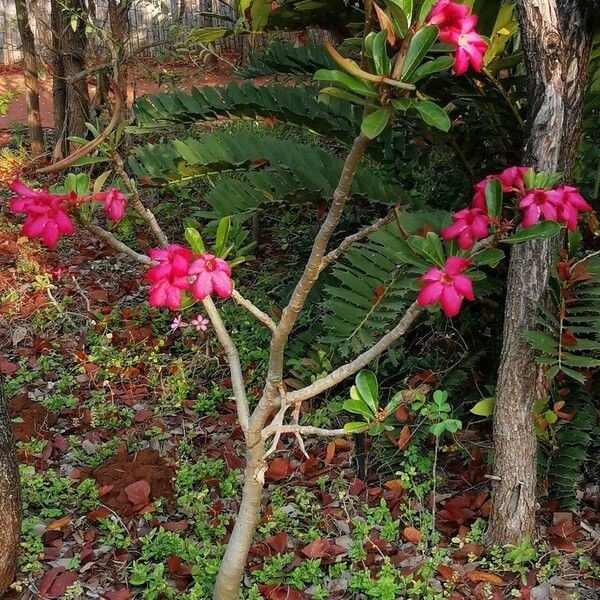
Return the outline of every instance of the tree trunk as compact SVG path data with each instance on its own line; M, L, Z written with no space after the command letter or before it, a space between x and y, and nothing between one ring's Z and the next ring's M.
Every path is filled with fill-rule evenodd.
M244 481L241 504L237 516L235 525L229 540L221 563L213 594L213 600L239 600L240 592L240 587L243 577L247 559L259 519L264 483L264 461L262 457L264 452L264 445L260 436L260 431L265 423L261 423L261 427L248 435Z
M32 156L38 157L44 154L44 141L40 114L38 68L38 62L33 33L30 27L26 0L15 0L15 5L17 24L21 40L21 46L24 65L25 95L28 112L28 123Z
M66 109L67 95L63 55L63 45L60 33L64 27L64 20L62 14L61 6L58 0L51 0L52 57L52 82L55 147L53 154L53 162L57 162L66 156L66 139L67 135L66 126Z
M19 474L11 428L11 421L4 398L1 377L0 379L0 529L2 533L2 546L0 552L0 597L7 590L14 580L20 545L21 519L20 488Z
M69 136L85 136L87 131L85 124L89 121L90 101L86 77L67 82L68 78L72 78L85 69L85 60L87 49L87 40L85 30L85 3L81 0L68 0L64 4L58 0L51 0L51 19L53 35L53 97L55 113L55 129L57 144L54 155L55 160L70 150L67 140ZM71 19L74 14L78 16L74 30L71 24Z
M516 544L527 536L532 537L535 530L537 443L534 427L533 410L536 399L548 392L542 369L535 362L532 349L522 336L523 332L535 328L534 319L538 305L546 299L548 280L560 241L555 239L536 241L514 246L511 252L507 286L503 345L499 370L494 418L494 467L493 504L487 540L490 545ZM564 173L567 180L573 168L580 128L586 72L591 45L593 10L586 0L517 0L528 78L528 129L524 151L524 163L538 170Z

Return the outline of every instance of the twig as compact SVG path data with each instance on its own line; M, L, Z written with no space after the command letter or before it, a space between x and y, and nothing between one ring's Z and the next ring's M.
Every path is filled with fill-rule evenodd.
M375 344L352 361L336 369L326 376L301 389L290 393L288 396L290 402L297 402L309 399L333 387L360 370L367 365L400 338L410 327L419 315L423 309L415 301L408 309L398 324Z
M168 246L168 238L158 223L152 211L145 206L141 200L136 186L125 170L123 160L119 153L115 152L113 158L114 167L117 174L121 179L130 193L130 203L134 209L147 224L161 247Z
M574 269L580 264L586 261L591 258L600 254L600 250L593 252L579 260L572 265L569 270L570 273L573 273Z
M234 398L236 405L239 423L245 434L247 433L249 422L249 407L244 384L244 378L238 352L236 347L225 327L219 313L210 296L208 296L202 302L220 343L227 355L229 362Z
M249 312L261 323L267 327L272 331L275 332L277 325L268 315L255 306L252 302L245 298L235 289L232 292L231 297L236 303L244 308Z
M300 435L309 435L325 437L334 437L352 435L344 429L337 429L333 430L310 426L305 426L294 424L282 425L275 429L275 428L268 427L263 430L263 437L266 438L276 434L292 433Z
M361 241L377 231L393 220L395 217L395 208L387 215L371 225L364 228L358 232L345 238L336 249L332 250L321 259L320 272L332 263L336 261L352 244Z
M97 225L79 220L79 224L99 239L116 250L125 254L143 265L150 266L155 263L147 256L139 253L134 250L119 240L110 232Z
M118 124L123 106L123 103L120 94L116 94L115 108L111 120L105 129L93 140L77 149L70 155L58 162L36 170L36 173L41 174L49 173L62 170L68 167L77 160L90 153L104 141Z

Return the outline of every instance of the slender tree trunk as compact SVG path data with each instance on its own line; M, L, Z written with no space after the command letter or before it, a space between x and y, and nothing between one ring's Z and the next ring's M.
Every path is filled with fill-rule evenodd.
M20 35L24 66L25 94L28 113L28 123L31 147L31 152L35 158L44 154L44 141L40 114L38 68L38 62L34 38L29 22L26 0L15 0L15 5L17 24Z
M64 65L63 56L63 42L60 33L64 27L64 20L62 14L61 7L58 0L51 0L52 57L52 78L53 104L55 147L53 154L53 162L57 162L66 156L66 138L68 134L66 128L66 110L67 94Z
M1 540L0 559L0 597L5 592L14 580L20 545L21 517L20 490L19 474L11 428L11 421L3 395L2 380L0 375L0 522Z
M543 373L535 361L532 349L522 336L523 332L535 328L534 318L538 305L546 299L548 280L560 241L556 240L541 240L514 246L511 252L507 288L503 345L497 385L497 398L494 417L494 469L493 504L487 540L490 545L516 544L527 536L533 536L535 529L537 443L534 427L533 410L536 399L548 392ZM572 170L579 136L587 64L591 47L593 10L591 3L584 0L517 0L528 78L528 129L524 152L524 163L538 170L564 173L567 180Z
M265 419L261 419L260 427L255 428L248 433L247 440L246 465L242 498L235 525L225 551L216 581L213 596L213 600L239 600L240 585L242 581L248 555L259 519L264 483L264 462L263 458L264 446L260 434Z

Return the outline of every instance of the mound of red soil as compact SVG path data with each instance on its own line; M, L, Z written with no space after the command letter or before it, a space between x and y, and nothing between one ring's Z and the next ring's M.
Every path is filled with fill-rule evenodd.
M32 401L25 396L20 396L13 399L9 404L9 410L10 414L13 419L17 418L18 422L12 422L13 434L15 441L26 441L32 438L39 438L48 439L50 436L50 428L55 425L57 421L57 417L48 411L41 405Z
M132 517L135 513L136 507L127 494L126 487L140 481L146 481L150 487L150 500L162 497L173 500L173 487L172 480L175 474L175 469L153 449L144 449L137 453L128 455L120 454L90 473L89 476L95 479L100 490L105 486L111 489L101 497L102 502L123 517Z

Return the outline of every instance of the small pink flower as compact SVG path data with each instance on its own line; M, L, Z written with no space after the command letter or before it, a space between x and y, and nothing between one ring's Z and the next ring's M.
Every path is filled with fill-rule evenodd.
M575 231L577 227L578 215L578 211L589 212L592 208L581 195L576 187L569 186L562 186L548 192L549 197L554 201L557 207L557 221L565 223L568 230Z
M529 191L527 195L519 202L519 207L524 213L522 224L524 228L529 227L538 223L542 217L546 220L557 220L557 201L550 191L539 189L534 189Z
M440 236L445 240L458 239L458 245L462 250L466 250L472 246L475 239L485 238L488 233L488 225L490 220L485 210L478 208L466 208L452 215L454 223L441 231Z
M449 317L456 316L460 311L463 299L474 300L472 285L471 279L461 273L471 264L468 259L452 256L446 260L443 271L436 267L431 269L421 277L420 281L425 283L417 298L417 303L421 306L431 305L439 303L445 314Z
M55 195L42 190L35 192L16 179L11 185L11 189L20 196L11 200L11 210L18 213L23 213L27 215L22 228L24 235L30 238L41 238L48 247L54 248L61 236L74 234L75 230L72 222L66 211L64 202L71 196Z
M151 249L148 254L151 259L159 262L159 264L149 269L144 277L152 282L149 292L150 296L150 305L156 307L166 306L174 311L181 307L181 296L182 290L190 289L191 285L187 278L189 267L189 262L193 255L190 250L173 243L165 248L157 249Z
M192 285L192 294L197 300L202 300L214 292L219 296L225 298L230 296L233 290L233 284L231 280L231 270L229 266L225 261L210 254L203 254L191 264L189 271L189 275L198 275Z
M182 317L181 315L177 315L173 320L171 324L170 325L171 330L174 332L185 324L182 321Z
M98 193L93 195L92 199L104 202L104 208L110 219L115 223L119 222L124 217L127 200L126 196L117 188L114 188L107 192Z
M447 40L442 40L454 45L456 49L455 58L454 71L457 76L463 74L468 71L469 62L475 71L480 72L483 66L483 58L489 46L483 39L474 29L477 22L477 15L471 15L463 19L460 23L460 30L452 30L449 34Z
M204 332L208 330L209 320L201 315L198 316L191 320L190 323L198 332Z

